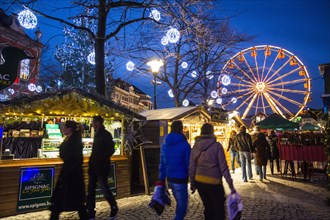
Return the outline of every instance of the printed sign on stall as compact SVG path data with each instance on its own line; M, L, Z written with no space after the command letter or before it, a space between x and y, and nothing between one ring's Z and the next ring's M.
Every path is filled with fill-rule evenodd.
M17 209L18 212L27 211L44 208L46 208L50 205L49 201L53 193L54 177L54 173L55 167L28 167L26 168L21 168L20 177L20 182Z
M108 182L109 188L112 192L115 197L117 193L116 176L115 167L115 163L111 163L110 166L110 172L108 178ZM99 185L100 184L97 184L96 193L96 198L104 198L104 196Z

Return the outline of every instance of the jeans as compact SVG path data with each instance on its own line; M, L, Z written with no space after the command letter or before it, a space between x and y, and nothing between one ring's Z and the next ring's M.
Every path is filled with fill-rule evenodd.
M230 151L231 163L232 171L235 171L235 159L236 157L236 161L239 165L240 166L241 166L239 156L239 152L231 150Z
M204 214L205 220L224 220L225 218L225 195L223 185L218 185L202 183L196 181L196 187L203 203L204 207Z
M97 184L97 182L99 182L101 190L105 198L108 202L111 208L115 206L117 206L117 202L116 202L114 197L111 191L108 186L108 179L107 175L97 176L93 175L89 175L88 191L87 202L87 208L90 215L96 214L95 213L95 196L96 192L95 192Z
M257 165L258 173L259 171L260 180L265 179L266 179L266 165L262 165L262 166Z
M251 158L251 153L249 152L242 151L238 153L240 154L240 156L242 172L242 177L243 181L247 181L246 169L246 165L248 169L248 173L249 179L252 179L253 175L252 175Z
M176 207L175 216L174 220L183 220L185 216L187 211L188 201L188 189L187 184L180 184L176 183L168 182L169 187L173 190L172 191L174 197L176 201Z

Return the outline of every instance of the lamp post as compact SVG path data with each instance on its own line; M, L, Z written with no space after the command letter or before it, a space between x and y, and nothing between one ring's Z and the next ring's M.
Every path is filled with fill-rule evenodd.
M153 109L157 109L157 105L156 92L156 76L159 72L160 67L164 65L163 61L161 60L157 61L159 60L151 60L153 61L149 61L147 64L151 69L151 71L154 77L154 102Z

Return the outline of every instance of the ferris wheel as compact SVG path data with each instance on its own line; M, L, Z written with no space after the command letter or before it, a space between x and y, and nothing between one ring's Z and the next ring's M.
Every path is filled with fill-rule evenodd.
M311 91L311 79L305 66L296 55L285 49L276 46L266 45L259 45L242 50L229 59L221 71L217 84L217 89L218 97L216 102L224 108L239 111L243 119L249 116L252 116L262 112L266 114L275 113L279 114L283 117L289 119L295 118L304 108L310 100Z

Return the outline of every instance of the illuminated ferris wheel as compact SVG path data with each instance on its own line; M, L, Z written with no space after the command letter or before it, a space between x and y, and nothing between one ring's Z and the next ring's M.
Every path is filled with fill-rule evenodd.
M260 45L244 49L229 59L221 71L217 85L217 103L226 109L236 110L240 112L243 119L249 116L253 116L260 112L267 114L276 113L288 119L292 119L298 115L304 108L310 100L311 90L311 79L305 66L296 55L285 49L276 46L266 45Z

